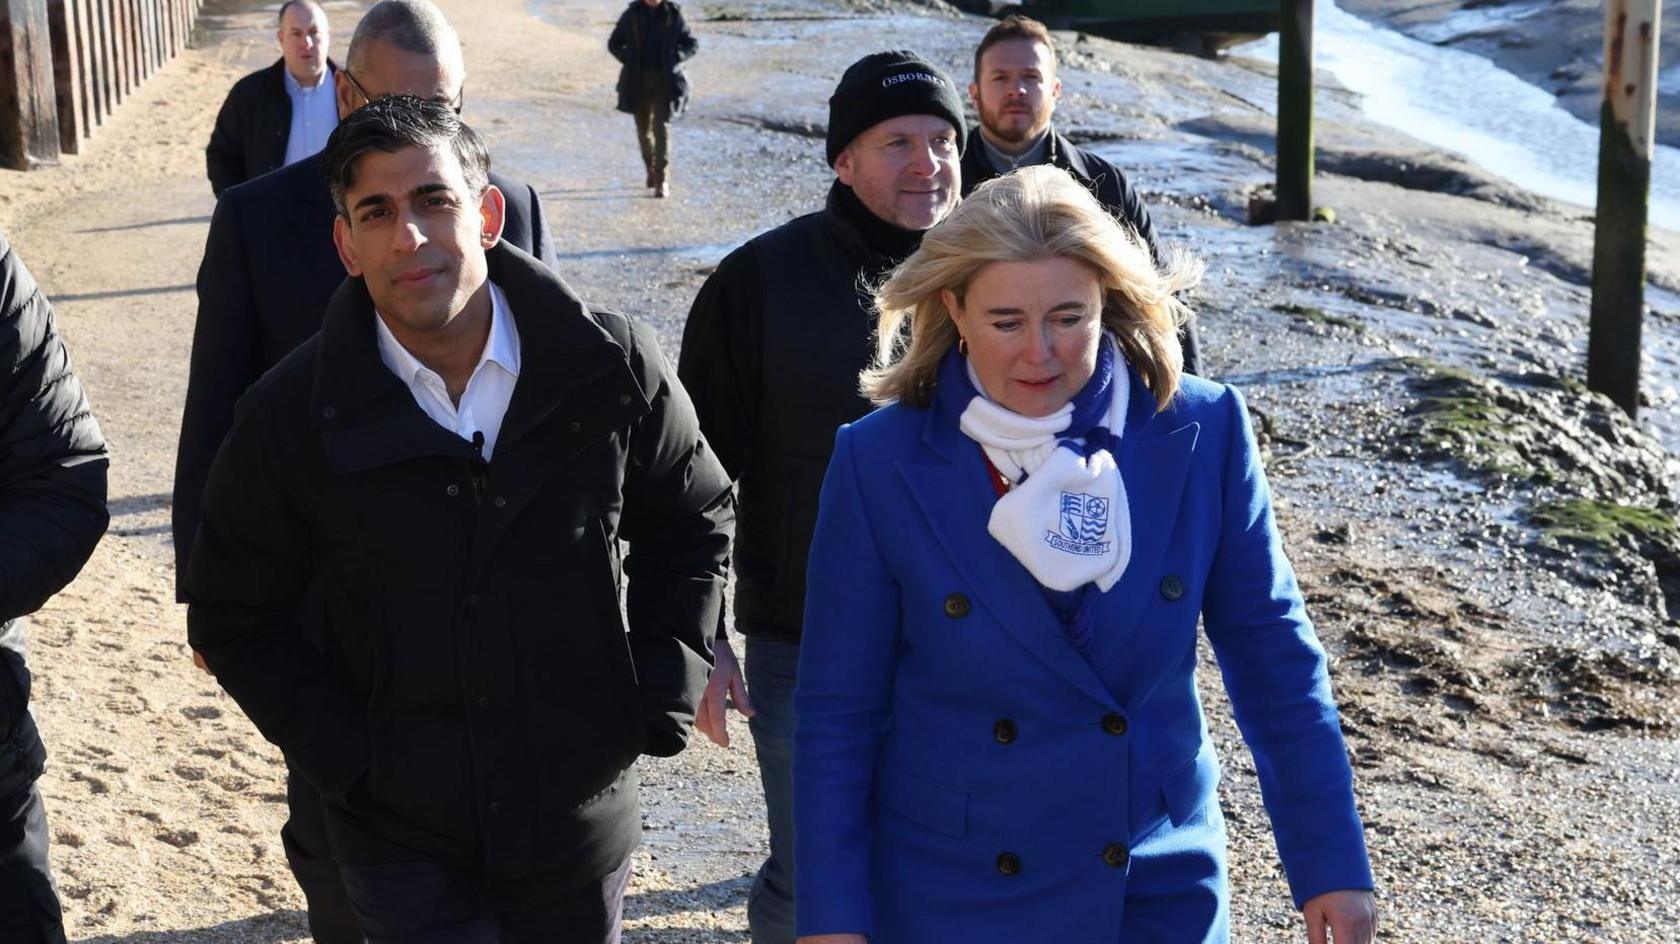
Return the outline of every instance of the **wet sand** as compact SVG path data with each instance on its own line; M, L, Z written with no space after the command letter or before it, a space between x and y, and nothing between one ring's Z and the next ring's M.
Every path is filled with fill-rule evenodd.
M1680 815L1674 560L1673 535L1616 532L1608 543L1580 543L1553 520L1586 502L1645 508L1673 522L1674 460L1657 443L1680 446L1680 242L1654 233L1648 418L1635 427L1570 382L1582 373L1591 228L1582 210L1542 202L1375 126L1334 89L1320 95L1320 202L1337 210L1336 225L1248 227L1244 208L1269 182L1272 79L1260 64L1214 61L1066 35L1062 127L1125 167L1150 201L1164 234L1209 258L1209 278L1198 296L1208 374L1242 386L1254 408L1283 527L1334 667L1391 941L1667 941L1680 915L1680 851L1669 827ZM113 449L113 528L83 576L34 620L35 706L53 757L44 783L71 939L92 942L284 942L305 940L300 905L277 839L283 808L280 758L187 656L168 546L168 493L195 306L192 285L212 205L201 150L226 87L272 58L266 13L207 18L206 40L149 81L77 159L35 175L0 174L0 224L48 291ZM912 5L739 0L688 5L702 48L692 67L695 108L673 128L675 197L656 202L642 189L629 118L612 110L615 65L603 49L618 3L446 2L468 48L467 119L488 133L498 168L541 191L571 279L586 298L620 307L653 324L674 357L688 304L712 264L747 236L820 205L830 175L820 156L826 97L846 63L875 48L909 44L961 75L985 22ZM744 896L764 844L756 769L743 725L729 751L704 744L646 768L644 841L628 906L630 941L745 941ZM1234 940L1301 940L1247 759L1208 660L1203 682L1226 771L1222 799L1231 828ZM329 3L342 52L360 5Z

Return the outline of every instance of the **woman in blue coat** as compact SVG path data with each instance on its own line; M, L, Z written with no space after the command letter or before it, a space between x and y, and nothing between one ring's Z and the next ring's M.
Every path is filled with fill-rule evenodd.
M1064 171L1037 166L986 183L936 228L880 290L879 366L863 375L864 391L887 407L839 431L812 544L796 711L794 782L800 942L1214 943L1229 938L1224 829L1216 794L1219 769L1195 687L1197 617L1201 618L1257 769L1281 858L1310 942L1369 943L1375 924L1371 874L1326 664L1281 545L1243 399L1233 388L1181 375L1176 330L1185 313L1173 294L1195 282L1199 267L1180 258L1164 272Z

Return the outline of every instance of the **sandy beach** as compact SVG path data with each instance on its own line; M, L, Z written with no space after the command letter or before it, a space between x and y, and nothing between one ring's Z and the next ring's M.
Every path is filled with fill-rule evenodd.
M1680 919L1680 631L1680 531L1674 524L1680 429L1680 237L1652 231L1645 410L1637 424L1583 389L1591 211L1540 199L1363 119L1347 92L1321 89L1317 203L1335 209L1336 224L1248 226L1245 208L1270 185L1273 77L1263 63L1206 59L1063 33L1065 97L1057 125L1128 170L1167 237L1206 258L1210 274L1196 297L1208 376L1241 386L1253 406L1284 531L1332 666L1378 879L1384 941L1669 942ZM112 528L81 577L31 621L34 707L51 755L43 781L70 939L91 944L274 944L306 940L301 902L278 842L284 807L281 758L188 656L167 531L174 453L195 313L194 280L213 206L202 151L226 88L273 58L271 11L244 1L208 4L197 44L142 86L78 156L33 173L0 172L0 226L47 292L112 449ZM674 357L690 299L719 257L751 235L819 206L831 176L821 154L826 99L845 64L875 49L909 45L961 76L987 21L897 0L706 0L685 7L699 39L693 112L673 126L673 199L648 199L628 117L614 111L606 38L620 5L606 0L440 0L466 45L466 119L487 134L498 170L536 185L579 293L650 322ZM644 837L627 906L629 942L745 942L744 896L765 844L756 767L744 725L727 751L698 740L680 757L646 764ZM1231 829L1234 941L1301 941L1246 752L1205 655L1202 685L1226 772L1221 798ZM362 4L327 2L341 55Z

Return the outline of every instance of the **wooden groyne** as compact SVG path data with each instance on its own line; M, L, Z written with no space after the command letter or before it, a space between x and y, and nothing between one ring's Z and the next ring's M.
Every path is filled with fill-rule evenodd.
M56 162L61 153L75 154L134 89L187 46L204 0L0 0L0 167L23 170Z

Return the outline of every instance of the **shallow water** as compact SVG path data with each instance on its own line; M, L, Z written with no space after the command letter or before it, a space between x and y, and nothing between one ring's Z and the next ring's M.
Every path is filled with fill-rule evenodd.
M1316 65L1363 97L1362 108L1369 117L1428 143L1462 155L1488 171L1541 195L1588 207L1595 205L1599 129L1560 108L1552 95L1473 53L1433 45L1359 18L1330 3L1319 4L1315 28ZM1649 217L1651 224L1680 232L1680 149L1659 145L1653 163ZM1538 4L1464 11L1438 24L1438 28L1456 27L1456 34L1534 13ZM1276 61L1278 47L1276 35L1231 50L1235 54ZM1662 74L1665 82L1680 82L1672 67Z

